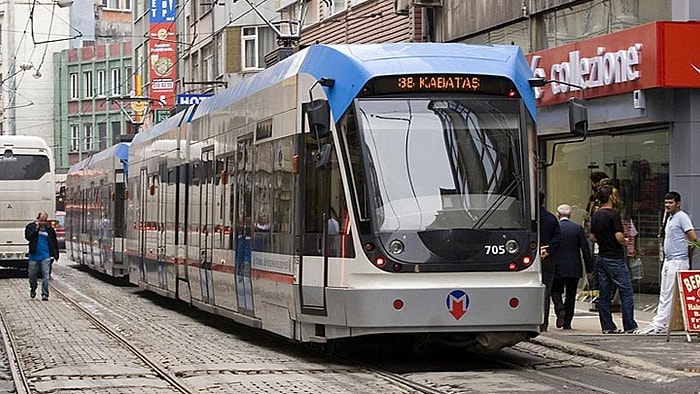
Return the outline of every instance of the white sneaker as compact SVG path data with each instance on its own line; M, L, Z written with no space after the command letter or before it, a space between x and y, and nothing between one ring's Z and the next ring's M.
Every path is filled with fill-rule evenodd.
M635 334L642 335L664 335L667 333L666 329L662 328L652 327L654 326L648 326L648 327L636 329L633 333Z

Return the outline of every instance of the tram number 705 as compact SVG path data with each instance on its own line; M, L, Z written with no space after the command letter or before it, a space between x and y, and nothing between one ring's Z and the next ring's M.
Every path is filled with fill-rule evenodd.
M486 255L502 255L506 253L505 246L506 245L484 245Z

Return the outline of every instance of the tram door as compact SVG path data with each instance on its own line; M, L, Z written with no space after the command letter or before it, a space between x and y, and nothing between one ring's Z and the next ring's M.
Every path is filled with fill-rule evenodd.
M158 279L158 287L167 289L165 255L166 257L166 240L167 218L167 211L173 203L166 198L168 197L167 188L168 183L167 176L167 166L166 162L159 163L158 180L159 184L156 191L157 193L156 205L157 213L157 225L155 230L157 235L156 246L157 269Z
M247 135L237 141L236 178L236 193L234 213L235 223L235 282L237 298L238 311L249 315L253 315L253 300L251 274L251 252L253 216L252 201L252 195L254 174L253 169L253 152L252 135Z
M215 163L213 146L209 149L203 150L201 156L200 179L200 227L199 252L200 274L200 282L203 302L214 304L214 289L212 273L213 245L213 220L215 205L214 192L215 194L214 169Z
M307 134L303 134L305 140L303 144L304 150L304 166L302 170L303 206L296 210L301 217L301 221L303 228L301 255L299 259L300 302L303 313L318 315L327 315L326 307L325 288L328 284L328 257L332 255L329 240L330 232L335 231L336 227L333 223L330 206L331 198L331 172L327 164L317 168L316 161L321 149L328 149L332 147L328 144L322 148L323 144L313 139Z
M147 202L148 198L148 194L150 190L148 173L146 168L140 169L140 182L139 195L138 195L140 211L138 213L138 259L140 280L146 282L146 263L145 265L147 228L147 216L148 206Z

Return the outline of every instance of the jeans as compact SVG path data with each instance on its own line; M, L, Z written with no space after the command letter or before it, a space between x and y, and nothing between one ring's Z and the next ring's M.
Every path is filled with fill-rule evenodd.
M630 274L624 259L614 259L597 256L597 268L599 291L599 300L598 304L600 325L603 331L615 331L617 328L612 318L611 309L611 301L613 285L618 288L621 301L621 308L624 331L630 331L634 330L638 327L634 317L634 305L632 284Z
M42 276L42 280L41 293L42 297L49 297L49 288L50 272L51 258L47 258L39 262L37 261L29 260L28 267L29 280L30 286L30 290L35 291L37 288L37 274L40 265L41 268Z

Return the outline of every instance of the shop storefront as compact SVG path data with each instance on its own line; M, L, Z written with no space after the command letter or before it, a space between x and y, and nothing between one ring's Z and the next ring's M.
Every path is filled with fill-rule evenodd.
M634 243L628 250L629 259L641 258L644 268L644 278L635 281L635 291L658 292L660 266L658 232L664 216L663 197L668 190L678 190L683 196L682 206L694 219L696 228L700 222L700 198L693 194L700 182L699 171L694 171L694 145L700 146L700 55L696 41L700 34L700 22L656 22L560 47L529 54L531 66L538 77L567 84L553 82L538 90L538 122L542 162L541 183L548 196L548 209L553 212L558 204L567 203L574 208L573 220L583 224L587 215L586 208L591 191L590 173L605 172L619 189L622 202L620 213ZM589 109L589 135L584 142L560 143L571 138L564 133L568 126L568 112L565 103L571 97L584 98ZM570 85L582 86L578 90Z

